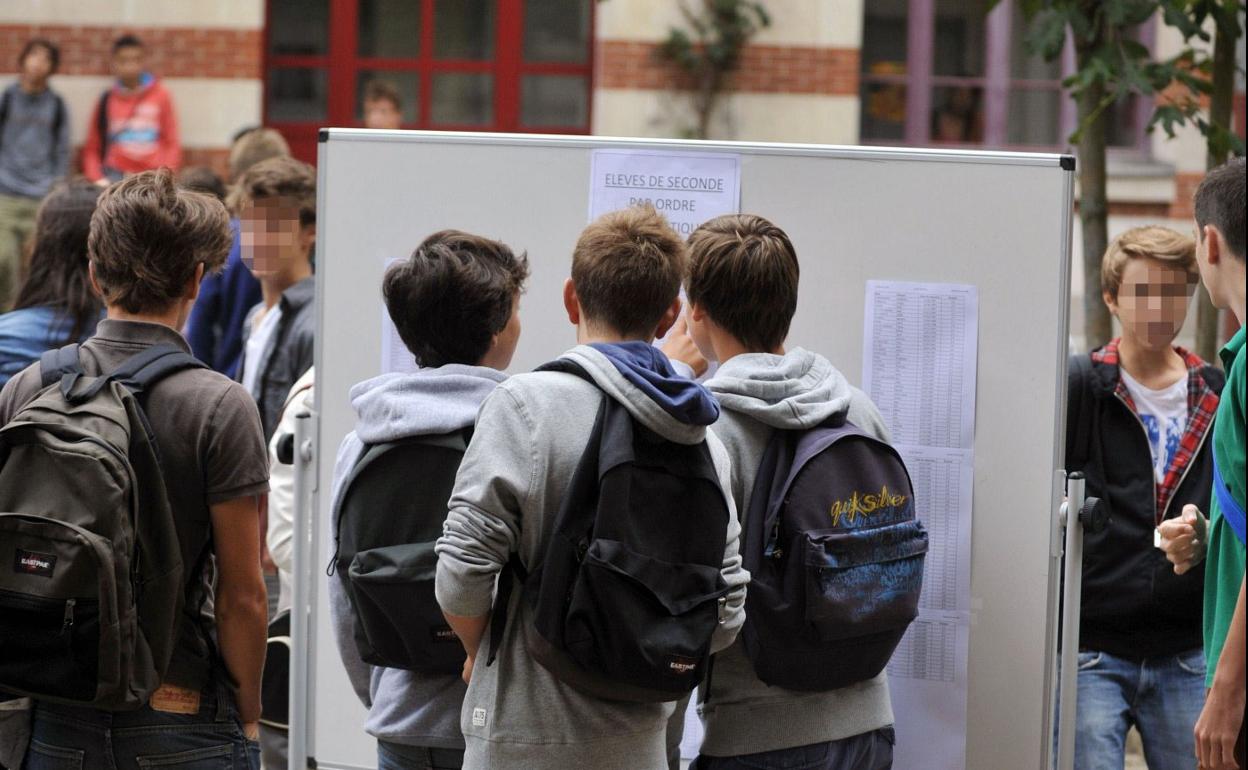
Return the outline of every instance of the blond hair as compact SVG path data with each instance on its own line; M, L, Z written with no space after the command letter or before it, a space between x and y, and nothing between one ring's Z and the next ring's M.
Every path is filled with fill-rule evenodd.
M591 321L604 324L614 332L639 338L651 335L667 310L677 298L687 263L686 246L664 217L648 204L607 213L584 228L574 249L571 274L583 313Z
M291 155L288 144L282 135L274 129L259 127L243 133L233 144L230 150L228 165L231 182L237 182L241 176L253 166L260 162L270 158Z
M1186 271L1192 284L1199 280L1195 255L1195 240L1169 228L1160 226L1142 226L1127 230L1114 239L1108 247L1102 260L1101 273L1101 290L1116 299L1121 285L1123 273L1129 261L1133 259L1150 258L1169 263Z

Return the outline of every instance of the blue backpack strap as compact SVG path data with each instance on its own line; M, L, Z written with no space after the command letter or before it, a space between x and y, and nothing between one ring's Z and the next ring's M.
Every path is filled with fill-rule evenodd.
M79 345L75 342L60 348L47 351L40 357L40 368L42 389L60 381L67 375L81 376L83 372L79 356Z
M1214 494L1218 502L1222 515L1242 545L1246 543L1245 524L1245 511L1242 505L1235 499L1223 477L1214 452Z

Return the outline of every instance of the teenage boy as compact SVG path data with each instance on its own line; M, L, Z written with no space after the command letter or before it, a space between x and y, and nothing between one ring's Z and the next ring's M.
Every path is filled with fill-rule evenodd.
M406 261L391 267L382 286L388 312L402 340L422 367L416 374L386 374L357 384L349 393L357 415L356 430L347 436L338 452L333 497L338 501L343 483L366 446L418 436L453 433L472 426L483 401L506 376L502 371L509 365L520 335L519 298L529 271L525 255L516 256L505 244L458 231L445 231L429 236ZM378 739L379 770L461 768L465 744L459 725L465 685L459 674L436 675L391 668L371 667L361 661L353 635L353 618L347 597L338 579L330 579L331 612L340 654L355 690L370 712L364 728Z
M224 768L249 769L258 765L259 688L265 648L266 598L260 571L260 537L255 524L269 474L256 406L241 387L216 372L198 368L179 371L155 383L144 397L178 537L186 591L185 611L177 618L177 640L162 684L140 710L111 712L40 702L35 704L31 745L24 767L33 770L64 767L72 759L75 767L131 767L145 759L154 764L171 764L211 756ZM155 345L171 345L190 353L179 330L206 271L220 267L230 246L228 215L223 205L209 196L179 189L170 170L138 174L102 193L91 224L89 256L91 282L106 304L107 316L80 350L80 363L88 375L110 372L137 353ZM38 362L12 379L0 393L0 425L5 423L42 390ZM200 613L210 589L203 570L209 553L215 564L215 614Z
M363 109L364 127L372 129L400 129L403 117L401 97L398 90L392 83L382 80L372 80L366 85L363 95Z
M185 333L195 355L214 369L230 377L236 377L242 356L244 324L248 313L262 298L260 284L242 261L240 227L237 218L231 222L236 236L223 272L206 277L201 287L200 296L191 312ZM270 128L252 127L237 134L231 146L229 161L230 184L234 186L251 167L269 158L290 156L288 145L281 134Z
M286 156L263 161L247 171L237 185L235 204L241 223L241 258L261 284L262 301L252 308L244 325L244 351L238 378L259 404L266 441L271 438L290 388L313 364L313 342L315 329L314 288L311 259L315 238L316 199L315 172L310 165Z
M1214 463L1217 470L1208 523L1194 506L1185 507L1182 521L1168 522L1161 527L1162 546L1180 574L1205 559L1203 634L1206 657L1213 662L1206 675L1207 697L1195 726L1195 752L1202 769L1246 768L1245 757L1245 538L1244 523L1245 489L1245 160L1241 156L1208 173L1196 191L1197 262L1202 280L1215 307L1230 309L1241 327L1220 353L1228 379L1218 411L1213 436Z
M665 728L673 704L611 701L588 695L557 678L528 653L533 613L522 586L510 597L509 618L496 650L482 641L493 599L496 576L514 555L531 570L540 565L563 496L587 446L603 397L617 400L638 423L669 442L693 446L706 441L726 495L729 467L722 445L706 430L719 414L712 396L694 382L676 377L667 359L649 342L672 327L681 310L678 294L686 262L685 246L653 207L627 209L605 215L584 229L576 245L562 299L580 344L563 355L591 375L594 384L567 373L543 372L517 375L500 384L484 403L456 483L443 536L438 542L437 600L468 653L464 676L469 681L461 723L466 743L465 768L652 770L666 769ZM732 642L743 620L744 587L748 579L738 556L739 526L731 510L721 572L729 591L711 645L713 652ZM497 659L488 667L483 660L493 653Z
M798 347L786 351L784 345L797 304L799 267L794 247L785 232L764 218L753 215L724 215L706 222L689 237L690 265L687 284L689 333L704 357L720 366L707 385L724 410L714 428L728 452L733 467L731 491L739 516L747 512L760 461L775 430L805 431L839 414L874 436L887 440L887 431L875 406L824 357ZM799 767L815 769L873 770L892 766L893 717L885 673L863 683L830 692L800 693L769 686L758 679L740 640L716 656L709 690L704 681L699 711L707 731L695 767L699 770L734 770L745 767Z
M48 87L49 79L59 65L59 49L47 39L35 38L26 43L18 58L18 80L0 95L0 313L11 308L17 291L23 245L33 230L38 205L55 181L67 174L69 158L69 118L63 98Z
M111 68L116 81L102 95L93 112L82 154L83 174L102 186L118 180L125 175L163 167L179 170L182 155L176 114L170 94L156 77L146 70L146 49L138 37L128 34L118 37L112 47Z
M1214 462L1209 437L1224 379L1220 371L1173 343L1183 324L1197 277L1194 240L1162 226L1132 228L1114 239L1102 258L1102 299L1122 326L1121 337L1094 351L1071 359L1066 454L1068 470L1085 473L1088 494L1102 499L1112 515L1106 531L1086 537L1083 569L1075 762L1079 768L1122 770L1127 732L1133 724L1139 730L1150 767L1181 767L1189 764L1193 749L1190 727L1198 716L1204 697L1205 660L1199 628L1203 571L1176 576L1154 545L1154 528L1179 516L1186 505L1207 506Z

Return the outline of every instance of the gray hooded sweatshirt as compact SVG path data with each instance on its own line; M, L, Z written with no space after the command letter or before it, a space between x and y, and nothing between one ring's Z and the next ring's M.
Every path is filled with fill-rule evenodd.
M797 430L812 428L836 414L848 412L847 419L871 435L887 440L887 430L875 405L823 357L797 347L783 356L753 353L736 356L724 363L707 385L724 409L713 430L722 439L732 461L731 488L738 512L747 512L758 468L768 442L776 429ZM842 739L891 725L893 717L885 672L870 681L823 693L795 692L767 685L758 679L740 641L716 657L709 688L699 709L706 731L701 751L708 756L727 757L790 748Z
M490 612L496 576L513 551L531 568L539 563L562 497L587 444L604 392L623 404L635 419L674 443L693 444L706 440L726 493L729 481L728 459L722 445L706 428L678 421L627 380L601 351L580 345L564 355L590 373L599 388L569 373L542 372L518 375L499 386L483 406L470 447L459 472L443 537L438 542L437 598L444 611L461 616L478 617ZM509 606L509 618L496 660L488 666L490 639L483 640L464 703L462 726L466 743L465 770L666 770L665 727L674 703L629 703L592 698L562 683L528 655L526 644L533 614L518 587ZM721 573L730 589L724 622L715 632L711 647L717 651L732 643L742 623L745 587L748 580L738 553L739 523L732 511Z
M388 374L356 384L350 391L351 403L357 414L356 430L344 439L337 454L332 492L335 511L340 501L343 482L367 445L413 436L447 433L472 425L483 401L507 375L494 369L454 364L410 374ZM364 730L382 741L420 747L462 749L464 744L459 723L465 687L459 675L441 676L367 665L360 659L353 636L353 618L349 602L336 576L329 581L331 619L339 652L354 689L369 711ZM334 542L333 520L329 522L329 543Z

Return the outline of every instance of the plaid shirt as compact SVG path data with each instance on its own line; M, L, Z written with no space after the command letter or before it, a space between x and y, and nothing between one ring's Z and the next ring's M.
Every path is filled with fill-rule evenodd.
M1155 520L1159 524L1188 467L1211 429L1220 397L1209 387L1200 373L1202 368L1207 365L1201 358L1181 347L1175 346L1174 350L1182 357L1188 370L1188 416L1184 434L1160 485L1155 483ZM1118 350L1120 339L1115 339L1091 354L1093 362L1120 366ZM1138 417L1138 410L1123 380L1119 375L1114 394Z

